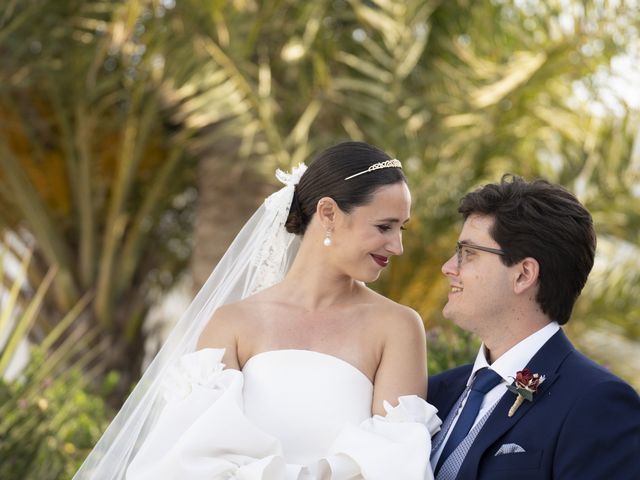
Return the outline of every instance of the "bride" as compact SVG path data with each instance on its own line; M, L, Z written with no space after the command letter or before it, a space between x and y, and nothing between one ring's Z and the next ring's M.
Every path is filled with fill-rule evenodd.
M394 255L402 255L402 231L409 218L411 198L400 163L375 147L359 142L346 142L323 151L308 168L301 164L291 174L277 173L286 186L269 197L239 234L123 407L74 479L180 480L247 479L266 480L433 479L429 464L430 438L441 425L434 408L423 400L426 394L425 335L419 314L378 294L364 284L375 281Z

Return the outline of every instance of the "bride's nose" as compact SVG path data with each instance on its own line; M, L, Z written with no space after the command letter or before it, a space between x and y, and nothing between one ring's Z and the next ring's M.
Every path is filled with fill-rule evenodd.
M386 245L387 250L393 255L399 256L403 254L402 232L401 231L396 235L394 235L390 242Z

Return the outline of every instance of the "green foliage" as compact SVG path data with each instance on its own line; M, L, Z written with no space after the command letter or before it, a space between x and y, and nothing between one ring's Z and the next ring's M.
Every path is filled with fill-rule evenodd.
M474 362L480 343L478 339L469 333L457 327L451 328L434 327L428 331L427 335L428 355L427 353L429 375L433 375L455 367Z
M40 372L46 361L46 356L37 349L32 349L30 363L18 379L9 381L0 379L0 459L0 478L13 479L53 480L71 478L106 427L113 413L106 405L102 396L87 391L85 374L78 368L70 369L61 374L41 378Z
M56 272L53 268L34 292L30 291L26 275L31 258L30 251L15 246L15 241L8 240L0 246L0 284L7 285L7 292L0 292L0 332L6 335L6 340L0 344L0 459L0 479L51 479L70 478L99 437L112 415L102 398L114 388L114 376L107 376L101 393L90 393L87 387L89 375L84 370L100 351L85 352L91 340L91 332L78 329L75 323L87 305L89 296L85 297L60 319L46 336L41 336L36 346L28 347L29 363L15 379L6 378L7 368L14 357L21 343L37 338L38 321L44 298Z

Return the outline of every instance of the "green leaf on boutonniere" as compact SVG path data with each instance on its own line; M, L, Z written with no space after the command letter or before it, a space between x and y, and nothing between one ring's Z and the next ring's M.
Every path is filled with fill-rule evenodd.
M507 387L509 391L510 391L515 394L519 395L525 398L526 400L531 401L533 400L533 392L529 390L522 388L517 388L516 386L512 385L508 385Z

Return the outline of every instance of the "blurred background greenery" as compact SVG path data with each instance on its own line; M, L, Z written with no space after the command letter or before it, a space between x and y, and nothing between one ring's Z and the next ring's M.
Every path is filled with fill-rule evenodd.
M638 1L574 0L264 0L0 0L0 227L3 237L0 266L0 478L69 478L139 376L146 357L160 342L162 322L144 322L173 291L197 291L239 228L265 195L277 188L273 169L290 167L328 146L347 139L368 141L403 160L415 198L405 251L374 288L420 311L428 331L430 372L473 359L478 342L443 320L441 312L448 288L439 266L451 255L459 227L457 202L465 192L510 172L528 177L543 176L572 189L593 213L599 237L597 263L567 329L577 346L639 388L640 290L640 166L638 69L640 18ZM27 365L10 367L21 348Z

